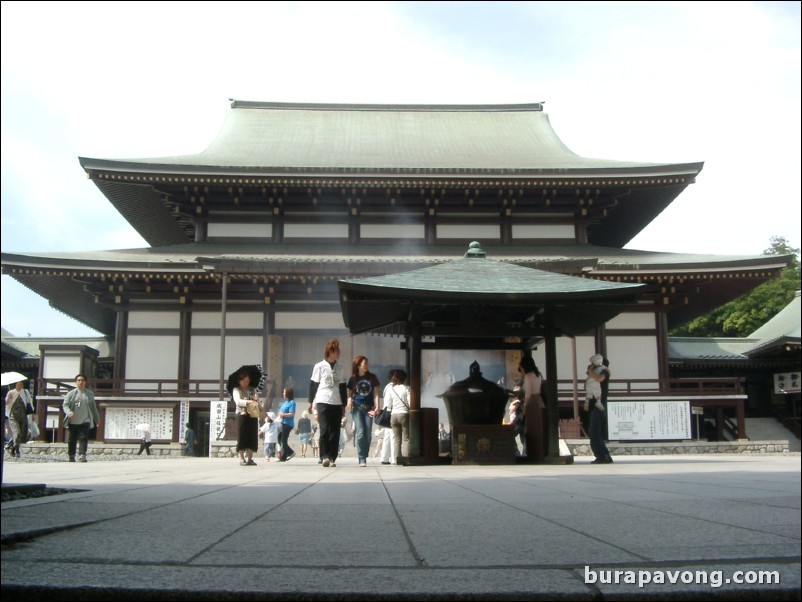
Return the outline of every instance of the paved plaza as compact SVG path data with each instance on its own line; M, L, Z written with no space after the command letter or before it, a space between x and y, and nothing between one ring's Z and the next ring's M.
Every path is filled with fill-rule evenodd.
M236 459L149 458L81 463L5 461L4 484L38 484L81 491L2 503L2 592L28 600L258 600L415 599L419 600L800 599L800 455L779 455L620 457L612 465L591 465L588 458L577 458L573 465L451 466L380 466L358 467L356 458L344 457L335 468L322 468L313 457L241 467Z

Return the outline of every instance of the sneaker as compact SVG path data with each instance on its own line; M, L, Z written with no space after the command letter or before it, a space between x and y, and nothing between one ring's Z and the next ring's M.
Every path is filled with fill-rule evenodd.
M336 463L332 462L330 463L330 467L336 467Z
M290 454L289 454L286 459L288 461L295 457L296 454L294 452Z
M392 463L387 461L382 461L381 464L384 465L389 465Z
M75 457L69 457L69 462L76 462L76 461Z
M86 463L87 461L86 456L84 455L80 455L78 459L79 462Z
M328 467L332 465L332 463L327 459L323 460L322 461L322 466L324 467Z
M360 462L359 465L361 467L365 467L367 466L366 462Z
M257 464L256 462L251 459L246 462L246 465L251 466L256 466Z
M242 466L246 466L249 464L244 460L240 460L239 465Z

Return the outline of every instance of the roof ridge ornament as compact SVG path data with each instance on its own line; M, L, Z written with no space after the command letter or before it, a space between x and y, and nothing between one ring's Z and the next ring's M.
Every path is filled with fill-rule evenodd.
M480 242L474 241L469 244L469 249L464 255L465 258L485 258L486 254L482 248Z

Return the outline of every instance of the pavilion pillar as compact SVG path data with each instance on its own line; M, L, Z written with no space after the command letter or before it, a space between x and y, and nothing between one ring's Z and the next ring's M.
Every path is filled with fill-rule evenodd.
M224 271L221 275L222 281L221 308L220 348L220 356L219 377L220 381L219 400L222 401L225 399L225 387L227 381L225 371L225 350L226 332L227 310L228 280L228 273Z
M410 425L409 458L420 458L422 454L421 436L422 431L421 396L421 379L422 357L420 311L416 304L411 305L409 316L410 333L407 337L408 363L410 396Z
M558 429L559 425L559 408L557 394L557 384L558 376L556 342L556 331L551 313L547 308L545 327L546 391L546 401L547 419L546 423L547 451L547 462L556 462L560 458Z

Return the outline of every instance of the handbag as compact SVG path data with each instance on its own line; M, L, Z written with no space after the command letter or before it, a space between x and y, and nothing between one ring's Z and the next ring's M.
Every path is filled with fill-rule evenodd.
M374 419L374 423L379 426L385 428L389 428L391 425L391 411L385 408L383 408L375 414Z
M246 413L251 417L258 419L262 417L262 409L259 403L255 401L249 401L246 405Z

